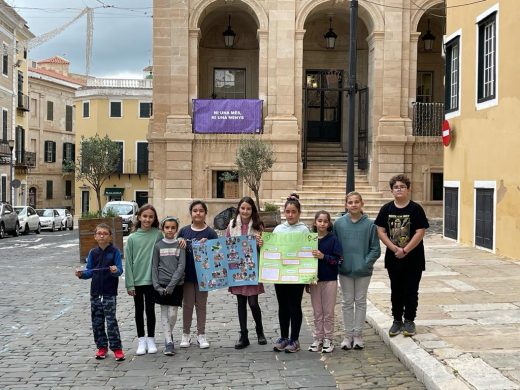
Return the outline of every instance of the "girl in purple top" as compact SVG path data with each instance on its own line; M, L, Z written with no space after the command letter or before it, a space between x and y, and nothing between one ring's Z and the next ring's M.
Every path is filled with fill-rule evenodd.
M259 283L258 285L254 285L230 287L228 291L237 296L238 308L238 313L240 328L240 337L235 346L236 349L241 349L247 347L250 343L248 338L247 319L247 304L248 302L256 325L256 331L259 345L263 345L268 344L263 332L261 309L258 303L258 295L265 292L263 284ZM262 230L262 225L255 203L252 198L246 196L239 201L235 218L231 220L226 231L226 237L246 235L256 235L258 240Z

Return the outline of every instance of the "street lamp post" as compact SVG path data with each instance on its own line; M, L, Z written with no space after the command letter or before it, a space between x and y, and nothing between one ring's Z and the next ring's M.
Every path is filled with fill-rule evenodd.
M355 105L355 101L357 85L356 77L357 49L356 45L357 41L356 31L357 27L358 1L356 0L351 0L350 5L350 34L349 57L349 86L348 90L349 98L349 111L348 134L348 150L346 191L347 193L355 190L354 155L354 145Z
M8 141L8 145L10 150L10 186L9 184L10 190L10 204L14 206L14 189L13 184L14 176L13 178L14 159L13 154L14 146L15 142L12 139Z

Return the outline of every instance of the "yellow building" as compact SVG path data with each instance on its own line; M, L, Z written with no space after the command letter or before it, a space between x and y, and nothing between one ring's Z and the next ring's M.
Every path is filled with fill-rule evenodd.
M445 38L446 56L446 119L450 122L453 138L444 153L444 235L458 241L511 257L518 257L520 250L520 214L518 210L520 203L520 179L516 162L519 162L520 138L517 132L520 127L520 121L517 110L520 105L520 80L515 55L518 44L515 32L520 13L517 2L506 0L488 1L461 7L455 7L468 2L461 0L448 0L447 5L447 29Z
M79 156L81 145L81 137L91 137L97 134L101 137L107 136L121 145L120 165L117 173L113 175L106 181L102 190L102 206L109 200L135 200L140 206L148 201L148 143L146 137L148 129L149 119L152 114L152 79L141 80L115 79L87 79L87 85L76 92L75 103L76 111L76 148ZM98 206L94 189L86 182L78 181L76 185L75 198L76 215L89 211L98 211Z

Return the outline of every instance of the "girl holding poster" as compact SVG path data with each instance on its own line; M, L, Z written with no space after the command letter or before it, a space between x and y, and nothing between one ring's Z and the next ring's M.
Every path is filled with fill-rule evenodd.
M256 331L258 339L258 344L263 345L268 344L263 331L261 308L258 303L258 295L265 292L263 284L259 283L258 285L236 286L229 288L229 292L237 296L238 310L238 315L240 327L240 337L235 345L235 349L242 349L251 344L248 338L247 319L247 304L249 304L256 326ZM245 196L239 202L235 218L230 221L226 231L226 237L233 237L247 235L256 235L258 240L263 227L255 203L251 197Z
M343 256L341 244L332 232L332 224L330 214L324 210L316 212L313 227L313 231L318 233L318 250L313 250L313 254L318 260L318 282L306 286L306 291L311 293L311 299L314 315L314 342L309 346L308 350L314 352L331 353L334 349L333 339L334 325L334 311L336 302L337 292L338 267L342 262Z
M183 227L179 232L177 236L181 248L186 250L185 282L183 288L183 333L180 345L181 348L188 348L191 344L190 328L192 323L193 310L195 306L197 321L197 342L202 350L210 347L205 334L206 314L208 291L200 291L199 289L193 254L192 241L198 241L203 242L209 239L214 239L218 238L217 233L210 227L206 224L205 219L208 211L207 206L202 200L194 200L189 207L192 220L191 224Z
M299 335L303 317L301 303L305 284L275 284L275 290L279 306L278 314L281 334L273 346L273 350L277 352L284 351L290 353L298 352L300 350ZM284 206L284 214L287 221L275 227L272 233L279 233L302 232L307 233L310 231L305 224L299 221L301 210L301 206L299 201L299 197L296 193L292 193L287 199ZM289 326L291 329L291 334L289 339ZM259 245L263 244L261 239Z

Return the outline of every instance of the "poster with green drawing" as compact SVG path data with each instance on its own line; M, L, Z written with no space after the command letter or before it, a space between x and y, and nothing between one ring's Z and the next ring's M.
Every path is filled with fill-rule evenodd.
M312 255L312 251L318 248L318 242L317 233L269 233L265 232L262 234L263 244L260 251L259 272L259 281L266 283L293 284L306 284L311 282L317 278L317 259Z

